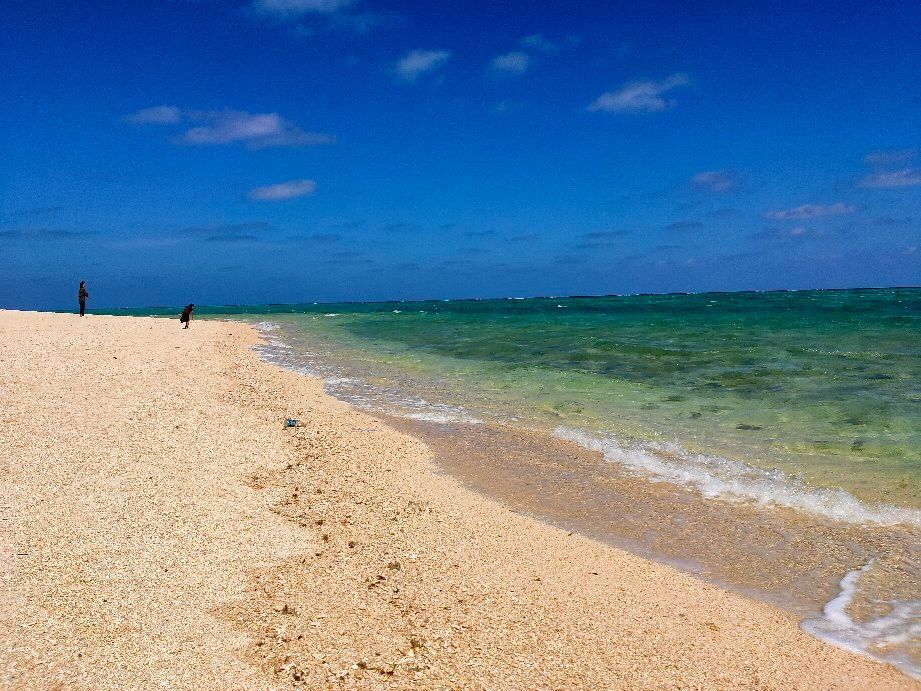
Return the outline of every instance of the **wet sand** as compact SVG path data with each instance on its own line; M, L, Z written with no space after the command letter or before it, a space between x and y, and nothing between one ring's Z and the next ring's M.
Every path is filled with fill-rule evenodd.
M875 559L872 578L864 577L856 608L878 599L915 599L921 578L921 566L915 558L921 535L909 526L870 526L845 523L783 507L761 506L750 502L704 499L698 492L666 482L652 482L575 443L539 432L494 424L437 423L384 416L386 423L424 440L434 454L436 464L470 488L498 499L509 508L696 574L709 581L780 606L804 618L818 616L824 604L839 594L841 577Z
M246 325L203 321L182 332L176 320L0 312L0 449L0 524L4 549L0 571L0 688L382 688L918 688L895 669L823 644L800 631L794 616L624 551L516 513L434 470L432 450L419 441L324 395L321 383L259 362L249 349L258 335ZM301 419L301 427L283 428L285 417Z

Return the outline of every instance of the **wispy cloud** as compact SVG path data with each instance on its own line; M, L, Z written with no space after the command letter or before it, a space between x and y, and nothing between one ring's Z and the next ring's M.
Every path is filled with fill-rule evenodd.
M445 50L413 50L402 57L396 64L395 73L402 81L415 81L421 76L433 73L442 68L451 57L451 51Z
M593 231L580 234L580 238L587 240L594 240L611 239L619 237L624 237L629 235L629 231L625 230L608 230L604 231Z
M595 250L608 249L621 246L620 244L610 240L597 240L593 241L585 241L577 243L572 246L576 249L584 250L591 249Z
M306 234L291 235L288 240L291 240L313 244L334 244L342 241L343 237L342 235L333 233L322 233Z
M38 207L27 210L28 215L37 216L52 216L57 214L65 208L59 205L57 206Z
M884 166L902 164L912 160L919 156L919 148L906 148L895 150L880 150L871 152L865 156L865 163L869 166Z
M921 167L910 164L921 155L921 149L913 147L895 150L882 150L871 152L865 156L865 162L873 171L857 182L857 186L863 188L895 188L921 186Z
M507 241L514 243L519 243L532 242L538 239L539 235L536 233L528 233L510 237Z
M865 177L858 182L858 187L871 188L891 188L908 187L921 185L921 167L907 167L899 170L889 171L884 171L871 174Z
M703 228L703 223L698 221L684 220L680 220L668 224L664 226L664 230L671 231L683 231Z
M776 243L787 244L809 240L814 240L827 236L826 232L822 229L808 228L801 226L797 226L792 228L781 228L767 227L758 232L747 236L751 239Z
M321 32L340 30L352 31L359 34L367 34L380 26L397 21L400 16L394 12L382 13L374 10L362 8L356 0L254 0L250 6L251 13L256 17L265 21L284 26L290 26L291 35L299 37L314 36Z
M789 209L768 211L763 217L777 220L800 220L811 219L829 216L846 215L854 212L857 207L839 202L828 206L810 204L806 204L799 207Z
M196 237L203 242L216 243L229 243L254 242L260 239L256 233L269 229L272 225L263 221L254 221L241 223L198 226L193 226L183 229L183 234Z
M402 232L415 230L418 228L413 223L403 222L393 222L383 226L382 230L386 232Z
M19 239L48 240L60 240L75 239L88 236L95 235L95 232L83 231L76 231L58 228L36 227L22 228L0 230L0 238Z
M577 255L569 254L563 254L553 257L552 262L558 265L576 265L583 264L586 260L584 254Z
M342 236L338 234L324 233L308 235L306 239L312 242L320 244L332 244L340 242L342 240Z
M269 229L270 223L263 221L252 221L232 224L222 224L195 226L189 226L182 229L182 232L192 234L208 234L229 232L246 232Z
M126 118L131 123L169 125L184 123L196 125L188 129L177 138L178 143L196 146L242 144L251 149L259 149L275 147L298 147L331 144L336 141L333 135L302 130L296 123L281 117L278 113L252 113L230 109L211 111L182 110L171 106L158 106L137 111Z
M692 176L691 181L692 185L700 189L704 189L716 193L723 193L731 191L736 185L736 181L733 175L726 171L703 171Z
M541 34L533 34L523 38L519 43L525 48L541 52L547 54L551 54L555 53L559 50L559 46L553 42L547 39Z
M674 89L688 85L690 81L687 75L683 73L677 73L659 81L635 81L626 83L618 90L605 93L588 106L588 110L592 112L601 111L615 113L655 112L664 110L675 105L675 100L667 97L666 94Z
M332 15L330 27L351 30L359 34L367 34L381 26L399 23L401 16L394 12L383 13L371 10L350 12L340 12Z
M283 21L289 21L298 19L308 14L331 14L347 8L353 4L353 0L254 0L251 7L257 15Z
M261 201L279 201L311 195L315 192L317 186L315 181L308 179L300 179L252 189L247 195L249 199Z
M363 220L329 220L319 223L318 225L324 228L328 229L344 231L357 229L365 226L366 222Z
M251 148L257 149L275 147L294 147L313 146L334 143L335 137L330 134L304 131L291 121L284 119L277 113L250 113L242 111L225 110L196 113L191 118L206 123L187 130L182 137L183 142L193 145L204 145L242 143Z
M215 243L234 243L255 242L259 240L259 237L253 234L247 233L227 233L223 234L218 234L207 236L202 239L204 242Z
M515 77L522 75L528 68L532 59L528 54L521 51L513 51L494 57L490 64L490 69L492 73L500 76Z
M372 265L375 263L372 259L365 257L329 257L331 258L324 259L322 263L328 265L350 266L365 265Z
M442 270L454 272L469 272L476 263L471 259L449 259L438 262L436 266Z
M0 211L0 223L5 217L10 219L17 218L31 218L42 217L49 218L57 215L64 210L65 206L46 206L44 207L34 207L8 211L6 212Z
M164 105L142 109L126 117L126 121L137 124L172 124L179 123L182 118L182 113L179 107Z
M503 77L517 77L522 75L534 65L535 61L546 58L559 52L561 46L539 34L533 34L522 38L519 42L519 49L512 50L494 57L490 63L489 72L496 76ZM496 108L501 112L506 108Z

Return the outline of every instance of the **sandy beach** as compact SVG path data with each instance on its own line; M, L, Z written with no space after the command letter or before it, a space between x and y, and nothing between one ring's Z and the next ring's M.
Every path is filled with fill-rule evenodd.
M921 687L893 668L829 646L801 632L793 615L711 585L673 569L520 515L435 471L430 450L419 441L323 394L322 383L260 362L250 348L260 335L244 324L206 320L181 331L177 320L0 311L0 589L0 688L30 689L265 688L616 688L905 689ZM294 429L283 426L286 417L301 421Z

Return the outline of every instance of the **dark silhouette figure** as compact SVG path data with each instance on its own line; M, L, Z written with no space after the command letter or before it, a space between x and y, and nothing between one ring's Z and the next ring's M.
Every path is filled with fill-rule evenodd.
M81 281L79 287L78 293L78 297L80 312L81 317L85 316L86 301L89 295L86 289L85 281Z
M187 307L184 308L180 317L180 322L185 324L184 328L189 328L189 324L193 318L194 304L190 303Z

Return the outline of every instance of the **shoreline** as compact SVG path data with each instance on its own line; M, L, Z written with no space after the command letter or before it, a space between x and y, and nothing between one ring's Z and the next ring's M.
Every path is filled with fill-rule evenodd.
M705 497L691 488L650 480L625 470L599 452L568 439L494 423L471 424L422 421L379 414L386 423L423 440L435 452L436 466L471 490L495 498L510 509L694 575L716 585L780 607L805 618L820 615L822 606L839 595L841 577L865 564L868 555L883 554L888 550L907 551L918 533L906 525L869 526L842 522L793 509ZM832 561L823 564L815 549L820 543L836 552ZM911 584L912 577L906 574L902 580Z
M893 668L832 647L801 632L792 616L661 565L521 515L433 470L431 451L423 443L323 394L322 383L259 361L252 349L258 332L238 322L198 321L184 334L173 321L148 318L56 315L0 311L0 381L11 394L0 441L13 452L3 484L3 517L15 558L2 566L5 600L18 605L2 614L2 686L39 688L54 680L76 688L160 685L219 689L231 678L244 689L308 685L525 688L543 686L627 687L698 686L817 688L919 688ZM304 425L286 431L280 422L290 416Z
M298 373L322 378L326 393L422 440L434 454L436 466L474 491L493 498L510 509L691 574L708 582L796 614L805 630L825 641L896 665L915 679L921 678L921 653L913 628L921 615L918 587L921 575L916 557L919 540L917 514L901 507L865 504L842 490L815 488L789 477L779 478L725 457L682 453L680 449L635 447L562 427L551 431L438 398L437 391L398 387L392 379L374 380L374 370L356 369L347 352L341 354L352 367L346 370L323 346L304 339L304 333L272 321L255 322L264 340L257 350L264 361ZM739 474L734 481L706 463L721 459Z

